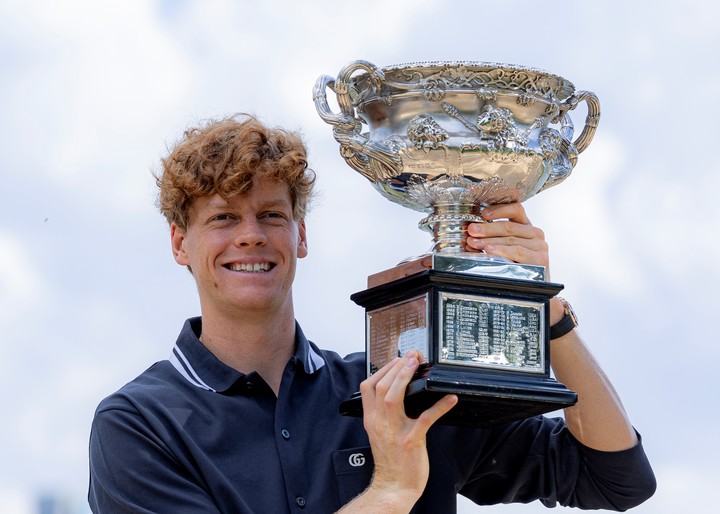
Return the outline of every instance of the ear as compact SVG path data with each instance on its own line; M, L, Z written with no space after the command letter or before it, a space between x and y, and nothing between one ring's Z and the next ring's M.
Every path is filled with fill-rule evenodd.
M302 259L308 255L308 249L307 240L306 227L304 219L302 219L298 222L299 240L298 238L297 257Z
M173 222L170 228L172 249L174 258L177 263L184 266L189 266L190 264L185 246L186 236L186 230L181 228Z

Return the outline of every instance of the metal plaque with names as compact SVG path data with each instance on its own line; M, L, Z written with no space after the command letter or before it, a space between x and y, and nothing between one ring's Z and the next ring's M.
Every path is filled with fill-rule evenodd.
M543 373L545 369L545 359L542 334L544 333L544 304L539 302L519 301L508 302L501 299L461 294L440 293L440 327L442 342L439 362L467 366L499 369L535 373Z
M368 376L376 372L395 357L404 355L408 350L417 350L427 357L430 351L429 347L430 341L428 330L428 295L425 294L400 303L367 312L367 338Z

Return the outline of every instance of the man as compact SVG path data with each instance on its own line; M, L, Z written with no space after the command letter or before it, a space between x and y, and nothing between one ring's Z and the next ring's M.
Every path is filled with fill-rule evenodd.
M422 357L410 351L365 380L364 354L353 354L344 359L309 342L294 319L292 287L297 261L309 252L304 218L314 181L301 140L290 132L268 128L252 117L223 119L189 131L165 160L158 180L160 209L169 221L173 254L178 264L188 267L197 284L202 316L186 321L169 360L159 362L99 404L93 424L90 442L90 504L93 512L252 513L313 512L454 513L458 491L479 504L541 500L545 503L623 510L642 502L655 491L654 477L641 446L614 391L570 324L563 305L555 298L551 304L551 325L563 320L567 333L552 342L554 372L560 381L579 393L579 403L566 411L567 422L540 416L492 429L461 428L434 424L458 402L449 394L415 420L405 416L403 394ZM532 226L519 203L486 208L483 216L494 223L469 225L468 248L532 264L549 265L543 232ZM365 419L339 416L337 406L354 392L360 383Z

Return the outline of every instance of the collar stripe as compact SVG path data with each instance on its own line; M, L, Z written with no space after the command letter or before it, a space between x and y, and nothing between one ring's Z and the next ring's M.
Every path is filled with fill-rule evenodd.
M187 359L177 345L176 345L169 360L179 373L194 386L213 392L217 392L209 386L199 377L190 364Z
M321 355L316 352L310 344L308 344L308 351L309 349L308 355L309 357L308 362L310 369L309 373L313 373L315 372L325 365L325 362Z

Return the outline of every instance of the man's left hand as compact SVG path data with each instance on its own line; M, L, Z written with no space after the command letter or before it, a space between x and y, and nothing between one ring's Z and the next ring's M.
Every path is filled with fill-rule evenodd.
M482 217L491 223L469 223L466 245L468 251L483 251L487 254L506 258L519 263L545 266L547 270L549 266L548 246L542 230L532 225L522 205L518 203L492 205L482 210Z

